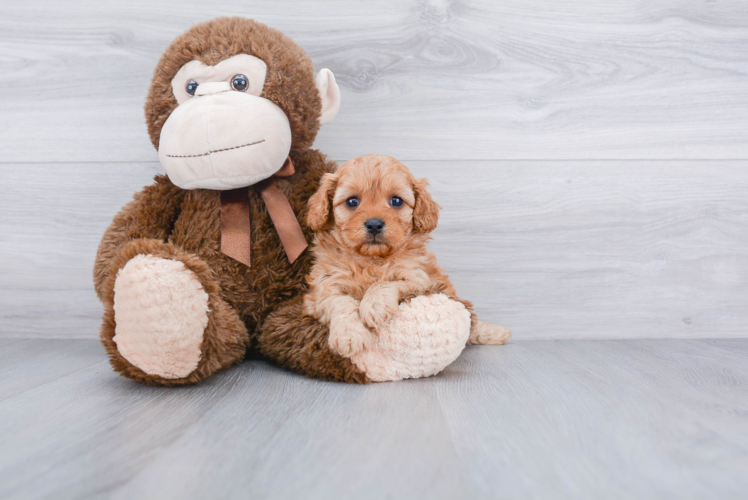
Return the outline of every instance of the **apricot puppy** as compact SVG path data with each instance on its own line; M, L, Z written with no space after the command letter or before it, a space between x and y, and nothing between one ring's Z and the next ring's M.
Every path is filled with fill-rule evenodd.
M442 293L465 304L472 314L469 344L505 344L512 334L506 327L478 321L469 302L457 298L453 285L426 246L430 232L437 227L439 208L426 190L426 179L415 179L408 168L393 158L382 155L367 155L347 161L334 173L324 174L318 191L309 199L307 223L316 232L314 249L315 262L307 280L311 288L304 298L304 313L329 326L329 345L333 350L346 357L353 356L368 348L373 340L373 332L398 311L400 302L424 294Z

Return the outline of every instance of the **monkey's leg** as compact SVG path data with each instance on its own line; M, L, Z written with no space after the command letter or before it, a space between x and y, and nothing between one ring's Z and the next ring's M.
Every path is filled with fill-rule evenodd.
M350 360L332 351L328 345L329 328L311 317L303 315L303 297L299 296L283 304L268 316L260 328L258 340L258 347L261 353L286 368L313 378L352 383L366 383L371 382L362 371Z
M441 293L411 297L407 297L397 313L374 332L375 343L368 349L349 358L343 357L332 351L328 344L328 328L302 313L303 297L298 297L284 304L270 315L262 326L258 341L260 351L283 366L311 377L346 382L379 382L431 376L439 372L456 359L463 350L471 332L471 327L481 324L473 312L470 302Z
M196 255L185 252L170 244L150 239L134 240L122 247L112 261L110 271L103 287L104 319L101 331L101 339L115 370L132 379L149 384L168 385L182 385L201 381L217 371L241 360L245 353L249 340L245 325L233 308L221 298L219 285L212 275L208 265Z

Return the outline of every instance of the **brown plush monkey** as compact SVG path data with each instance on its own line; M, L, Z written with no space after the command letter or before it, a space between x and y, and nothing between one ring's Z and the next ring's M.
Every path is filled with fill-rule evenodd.
M117 214L100 243L94 269L95 289L105 308L101 337L115 371L147 384L178 385L197 382L241 360L249 348L299 373L326 379L364 383L371 379L350 361L327 348L328 329L301 313L301 300L312 254L305 246L313 237L305 222L307 201L318 188L321 177L336 167L311 146L320 125L334 118L339 105L339 92L331 71L323 70L314 78L312 62L303 50L282 33L254 21L240 18L220 18L192 27L168 47L155 70L145 109L149 134L168 176L160 175Z
M94 271L95 289L105 308L101 337L115 370L126 376L150 384L176 385L196 382L243 359L262 320L278 305L302 293L311 258L308 249L297 255L287 255L262 193L269 182L285 196L307 242L312 236L304 222L307 201L317 188L320 177L335 167L320 152L310 149L320 125L335 116L340 98L332 73L322 69L315 82L312 62L304 51L283 34L260 23L240 18L219 18L193 27L169 45L155 70L145 109L149 135L169 176L159 175L122 209L104 235L97 254ZM244 210L249 220L244 229L251 231L240 253L249 251L248 266L230 255L221 243L227 229L221 213L233 207L221 200L228 192L239 196L239 212ZM273 178L285 165L292 165L293 175Z

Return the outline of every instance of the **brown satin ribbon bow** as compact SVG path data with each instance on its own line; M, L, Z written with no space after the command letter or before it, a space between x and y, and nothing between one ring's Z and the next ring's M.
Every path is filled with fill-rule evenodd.
M277 186L276 178L292 176L296 172L289 156L281 168L270 178L259 183L259 189L268 211L290 262L294 262L308 245L298 221L288 200L282 190ZM221 192L221 251L230 257L250 267L250 246L249 187L245 187Z

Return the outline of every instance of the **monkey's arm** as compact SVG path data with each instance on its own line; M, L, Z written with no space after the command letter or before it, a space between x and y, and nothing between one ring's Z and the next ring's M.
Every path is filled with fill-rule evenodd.
M154 184L147 186L141 191L135 195L133 200L122 208L105 232L98 249L94 266L94 283L97 294L101 300L104 293L103 286L110 272L111 263L122 247L133 240L144 239L157 240L165 243L171 233L174 222L178 215L185 192L171 183L167 177L162 175L156 175Z

